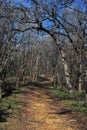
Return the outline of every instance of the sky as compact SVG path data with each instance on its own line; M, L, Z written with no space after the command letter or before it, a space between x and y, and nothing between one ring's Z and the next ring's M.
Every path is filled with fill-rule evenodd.
M87 0L74 0L73 6L70 7L74 7L82 9L84 12L86 9L86 7L87 5L83 4L85 3L83 2ZM27 7L30 5L30 0L13 0L11 1L17 5L15 6L19 6L19 4L22 4ZM47 2L52 2L57 0L47 0ZM8 1L10 0L6 0ZM44 1L45 1L46 0L44 0ZM61 1L62 1L63 0L61 0Z
M84 4L84 0L75 0L75 1L71 7L72 8L78 8L84 11L86 10L86 8ZM27 7L29 7L30 3L30 0L12 0L12 1L16 6L20 6L18 5L22 4ZM47 27L52 27L52 23L48 22L50 21L46 21L42 24L44 24L44 27L49 28ZM54 0L48 0L52 2ZM43 34L42 32L41 37ZM21 37L21 35L18 36ZM6 0L8 1L10 0Z

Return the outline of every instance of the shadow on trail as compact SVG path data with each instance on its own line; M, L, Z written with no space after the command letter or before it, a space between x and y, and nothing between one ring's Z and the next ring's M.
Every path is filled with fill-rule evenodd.
M31 85L33 86L29 87L30 91L31 89L30 94L34 97L40 98L40 95L35 93L34 91L36 91L36 89L41 90L43 90L46 95L48 96L47 99L47 100L51 100L52 98L52 102L50 102L50 105L52 105L56 106L53 104L57 103L58 106L60 99L58 99L58 96L52 93L51 88L50 90L50 86L54 83L48 79L41 77L40 78L39 82L32 82ZM49 114L55 114L62 115L71 114L72 112L72 110L67 108L60 108L59 112L57 109L55 109L56 111Z
M49 89L49 85L50 87L53 83L54 82L49 79L50 78L44 77L42 77L38 76L37 82L29 82L28 86L29 84L29 86L32 85L35 87L40 88L42 88ZM33 89L33 88L32 87L32 89Z
M9 113L4 110L0 110L0 122L6 122L7 120L8 115L9 117Z
M22 103L20 100L16 102L20 104L21 102L21 111L18 111L17 115L13 116L13 118L11 116L11 120L13 119L13 122L11 122L12 127L14 127L14 129L12 130L17 130L16 127L21 127L21 130L34 130L37 128L38 125L38 130L48 129L58 130L59 127L59 130L66 130L69 128L74 128L75 125L76 127L76 129L68 129L71 130L77 130L78 125L76 125L77 123L80 124L79 121L81 120L77 120L76 114L75 112L75 116L73 119L73 111L72 109L67 107L68 106L64 106L64 102L60 101L56 95L51 91L50 86L52 85L52 81L50 81L47 77L47 79L43 77L40 77L40 81L39 79L38 82L30 82L26 85L23 87L21 92L19 91L17 92L16 90L15 93L17 94L21 93L22 97L21 96ZM6 122L6 120L9 115L8 111L0 110L0 122ZM84 126L82 125L80 129L78 130L86 130ZM20 120L19 124L17 124L18 122L18 120ZM18 126L15 125L15 121ZM14 117L15 117L17 118L14 119ZM28 128L29 126L29 129Z
M9 117L13 110L14 108L15 110L15 105L17 105L15 101L14 102L14 97L12 97L12 94L16 96L16 94L19 94L24 92L19 89L12 89L12 91L10 92L6 92L8 93L3 94L2 99L0 103L0 123L3 122L1 123L7 122L8 117ZM17 102L18 102L18 101L17 100ZM19 103L20 103L20 102L19 101Z

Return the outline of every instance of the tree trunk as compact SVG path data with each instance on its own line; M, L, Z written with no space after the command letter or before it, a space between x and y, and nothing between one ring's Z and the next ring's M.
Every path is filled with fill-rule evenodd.
M81 76L80 74L79 81L79 86L78 90L81 94L82 92L82 81Z
M64 70L66 82L69 92L72 93L73 89L70 78L69 70L66 60L66 55L64 51L63 50L62 48L60 51L61 52L63 67L64 65Z
M87 92L85 95L85 104L87 104Z
M82 91L82 78L81 77L82 73L82 69L81 58L81 51L80 54L80 63L79 70L80 74L79 79L79 88L78 89L81 94Z
M0 102L2 98L2 90L0 85Z
M39 56L36 57L36 62L34 72L33 77L33 81L37 81L37 76L38 70L39 60Z

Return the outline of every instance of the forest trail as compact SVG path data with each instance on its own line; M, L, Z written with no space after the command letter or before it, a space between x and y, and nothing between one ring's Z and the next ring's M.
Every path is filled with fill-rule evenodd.
M76 121L72 116L68 116L72 114L72 112L70 112L63 114L59 114L60 110L63 109L64 109L64 105L62 101L57 100L53 94L51 93L50 89L42 84L43 85L36 86L32 86L26 89L23 94L21 98L23 98L23 106L21 110L20 110L15 114L8 119L8 126L6 130L78 130L78 126Z

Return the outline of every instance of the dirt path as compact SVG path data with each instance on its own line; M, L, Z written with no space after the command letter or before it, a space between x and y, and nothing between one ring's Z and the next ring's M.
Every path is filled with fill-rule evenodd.
M27 89L24 93L22 97L25 103L23 104L23 108L15 114L8 119L8 124L6 130L78 130L78 126L76 120L70 117L70 116L68 115L72 113L62 114L58 114L59 111L64 107L62 101L56 101L56 100L50 92L50 90L45 88L38 87L34 87L34 86L32 87Z

